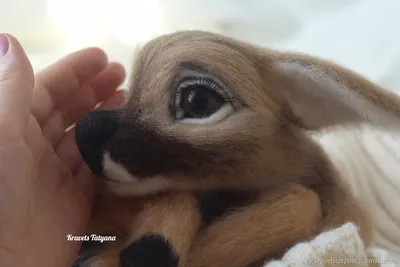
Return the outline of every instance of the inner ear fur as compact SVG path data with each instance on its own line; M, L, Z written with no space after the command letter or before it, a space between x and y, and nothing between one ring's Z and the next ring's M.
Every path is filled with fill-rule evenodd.
M268 94L278 99L283 108L283 112L288 120L307 130L320 130L339 125L354 125L367 124L389 130L400 131L400 97L396 94L384 89L376 84L353 72L333 63L303 54L280 53L273 56L267 55L264 62L268 62L268 68L263 68L274 72L273 84L268 85ZM267 79L273 75L267 72L263 75L266 79L265 83L269 83Z

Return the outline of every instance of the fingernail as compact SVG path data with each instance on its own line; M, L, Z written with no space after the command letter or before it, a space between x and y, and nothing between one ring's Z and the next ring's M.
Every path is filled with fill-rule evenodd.
M7 54L9 46L9 42L7 36L4 34L0 34L0 58L4 57Z

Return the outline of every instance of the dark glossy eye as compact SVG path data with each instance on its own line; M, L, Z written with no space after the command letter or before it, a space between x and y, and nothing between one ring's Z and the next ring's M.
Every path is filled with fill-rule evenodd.
M193 85L187 87L182 90L181 96L180 107L183 112L183 118L203 118L211 116L214 113L219 110L224 103L224 98L216 92L208 87L204 85Z
M226 88L221 86L219 82L216 82L212 77L186 77L178 86L175 92L174 99L174 119L183 123L214 123L223 119L234 111L234 98Z

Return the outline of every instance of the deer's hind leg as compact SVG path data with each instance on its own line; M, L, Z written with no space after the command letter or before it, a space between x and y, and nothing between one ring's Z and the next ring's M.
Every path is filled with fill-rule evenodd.
M320 201L316 193L311 190L296 184L292 184L284 187L265 192L257 201L228 215L222 217L207 227L195 238L188 262L186 267L218 267L222 266L243 267L262 259L275 256L282 252L294 243L305 239L315 234L320 218Z

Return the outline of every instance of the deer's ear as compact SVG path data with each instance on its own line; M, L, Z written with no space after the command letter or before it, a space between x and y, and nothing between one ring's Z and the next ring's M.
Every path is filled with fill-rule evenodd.
M283 89L285 112L289 114L288 118L301 127L310 130L318 130L337 125L369 123L384 128L400 129L400 99L398 95L385 90L353 73L351 73L337 66L326 67L322 64L314 65L310 62L299 60L287 60L275 62L276 69L286 82Z

